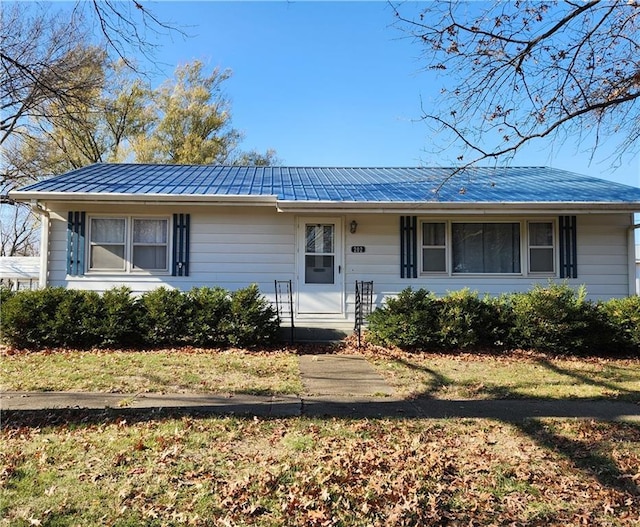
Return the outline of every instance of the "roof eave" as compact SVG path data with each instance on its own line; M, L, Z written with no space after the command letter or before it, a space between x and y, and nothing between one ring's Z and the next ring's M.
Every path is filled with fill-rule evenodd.
M517 212L522 213L554 212L567 214L576 213L598 213L625 212L640 213L640 202L555 202L551 201L539 202L441 202L435 201L413 202L378 201L336 201L320 200L316 201L280 200L274 195L229 195L171 194L103 193L92 193L12 191L9 196L17 201L27 202L40 201L126 204L130 203L157 204L198 204L202 205L275 206L279 212L303 213L308 212L348 213L367 212L408 214L413 213L487 213L496 214Z
M312 210L336 213L349 213L368 212L408 214L439 213L449 213L453 212L474 214L483 213L499 214L504 213L529 213L551 212L567 214L582 213L640 212L640 202L434 202L358 202L300 201L278 200L277 207L280 212L304 213Z
M149 204L213 204L230 205L234 204L241 205L264 205L275 206L278 197L274 195L213 195L179 194L147 194L125 193L85 193L63 192L44 192L12 191L9 196L17 201L30 202L34 200L48 202L52 201L65 202L101 203L127 204L131 202Z

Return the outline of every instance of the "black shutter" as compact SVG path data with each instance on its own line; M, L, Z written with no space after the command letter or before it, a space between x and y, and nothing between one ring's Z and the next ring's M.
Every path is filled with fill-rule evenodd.
M79 276L84 274L85 264L85 253L86 249L85 234L86 212L68 211L67 239L67 274L73 276Z
M560 258L560 278L577 278L577 223L576 216L559 216L559 228L560 240L559 244Z
M173 214L173 242L172 265L172 276L189 276L189 256L190 234L190 214Z
M417 216L400 216L400 274L401 278L417 278Z

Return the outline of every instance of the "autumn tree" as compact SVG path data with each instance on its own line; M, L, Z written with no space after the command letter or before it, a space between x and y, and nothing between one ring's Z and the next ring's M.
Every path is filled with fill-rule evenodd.
M92 0L87 2L79 0L64 9L54 9L54 4L43 2L17 2L5 3L0 10L0 150L2 157L0 168L0 196L2 224L2 253L9 255L31 253L35 244L35 220L28 207L21 207L7 197L8 191L36 178L56 173L46 152L41 149L37 139L42 131L50 133L63 122L81 128L83 108L87 113L93 106L93 96L103 85L102 71L93 67L97 53L111 52L135 71L135 65L127 59L128 51L135 49L148 57L152 54L154 46L150 38L153 32L180 31L163 23L136 0L117 2L110 0ZM102 50L90 47L88 42L97 40L102 42ZM97 34L90 34L91 21L96 22ZM15 153L28 151L32 154L23 159ZM39 170L48 165L50 169Z
M205 73L203 62L195 61L178 67L175 72L175 78L168 81L150 93L150 112L155 118L149 129L135 137L132 143L136 161L146 163L205 164L236 164L269 165L275 161L275 152L269 149L264 155L255 151L243 152L238 149L244 134L231 126L231 105L223 89L223 84L231 75L230 71L216 68L210 73Z
M550 137L559 141L574 140L583 147L588 143L594 152L604 138L621 137L615 154L638 153L640 141L640 2L636 0L567 2L530 0L507 2L478 3L453 0L427 3L415 17L407 14L408 6L399 4L394 7L399 26L412 35L423 49L423 57L427 67L442 73L443 86L440 98L423 109L423 118L446 149L457 147L459 165L466 166L478 161L508 159L525 145L541 138Z
M2 152L7 176L3 191L30 183L35 179L58 174L93 163L123 161L128 153L127 141L134 135L142 132L150 121L145 108L147 91L142 82L120 63L114 65L109 63L108 57L101 48L88 47L83 52L92 57L74 73L79 77L88 76L101 79L99 83L87 90L85 98L71 101L52 100L42 104L43 112L47 118L30 118L26 131L10 140Z
M96 85L97 79L80 76L76 77L75 72L84 65L87 56L79 50L87 34L82 30L81 23L75 15L67 19L56 18L47 12L33 14L20 3L12 3L4 6L0 13L0 66L2 74L0 78L0 101L2 113L0 117L0 146L13 134L23 132L29 118L41 118L44 114L43 105L54 100L64 104L85 99L87 91Z
M89 41L100 41L102 49L118 58L133 70L137 71L135 64L127 58L130 51L137 50L148 58L155 47L149 36L164 31L179 31L156 18L148 9L135 0L121 2L91 0L87 2L78 1L66 10L54 10L50 3L26 2L5 3L0 11L0 146L12 135L24 131L29 117L47 118L42 105L56 103L61 107L85 102L93 89L100 84L102 79L76 75L78 71L85 68ZM91 21L98 27L97 34L90 34Z

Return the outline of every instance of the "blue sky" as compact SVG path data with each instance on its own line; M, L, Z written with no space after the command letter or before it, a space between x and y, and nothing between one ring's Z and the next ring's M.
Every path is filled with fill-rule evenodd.
M224 84L232 103L233 125L245 133L244 149L275 149L284 164L310 166L383 166L451 165L457 154L434 156L429 150L431 139L427 127L419 121L421 105L431 104L441 85L433 72L425 71L419 57L422 49L395 25L393 13L387 2L310 2L220 2L208 1L188 2L147 2L148 8L161 19L183 28L190 38L174 34L158 41L162 46L157 55L162 71L169 76L178 63L201 59L211 68L218 66L231 69L234 76ZM579 172L640 187L640 156L627 156L619 168L612 169L606 145L590 164L591 152L573 143L540 142L530 146L511 162L515 165L545 165Z
M176 65L199 59L211 69L217 66L233 70L233 77L225 83L225 90L232 103L233 126L246 134L242 149L275 149L283 164L305 166L389 166L452 165L458 152L434 156L429 147L433 140L427 127L419 121L422 106L432 104L442 83L420 60L421 48L395 25L392 10L386 1L303 1L285 1L149 1L144 4L160 20L181 28L189 37L171 33L157 37L157 82L172 75ZM533 144L516 156L511 165L544 165L565 169L640 187L640 156L626 156L619 167L613 169L606 143L592 161L589 148L570 142L547 141ZM405 2L405 9L417 11L423 2Z

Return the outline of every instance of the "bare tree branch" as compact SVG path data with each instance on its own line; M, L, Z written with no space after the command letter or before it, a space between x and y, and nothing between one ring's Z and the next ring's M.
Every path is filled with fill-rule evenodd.
M451 0L430 3L414 17L404 15L409 8L403 4L394 6L399 27L423 47L426 68L444 72L441 98L422 113L422 120L433 125L434 138L440 140L451 153L451 143L458 145L456 160L464 167L489 159L497 160L509 158L528 143L547 136L559 141L573 139L582 144L590 133L593 151L598 147L601 138L620 137L616 152L636 154L640 148L637 141L640 133L640 2L620 0L607 1L595 0L580 3L528 0L509 2L496 1L488 7L473 3ZM433 150L440 155L445 147Z

